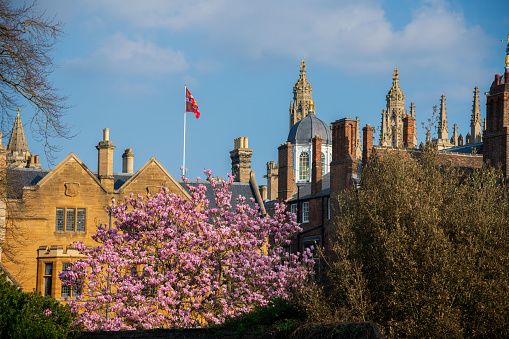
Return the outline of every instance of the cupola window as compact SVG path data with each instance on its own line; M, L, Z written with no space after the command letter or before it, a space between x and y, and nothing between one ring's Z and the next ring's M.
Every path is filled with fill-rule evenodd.
M306 152L302 152L299 157L299 180L302 181L308 181L309 179L309 154Z

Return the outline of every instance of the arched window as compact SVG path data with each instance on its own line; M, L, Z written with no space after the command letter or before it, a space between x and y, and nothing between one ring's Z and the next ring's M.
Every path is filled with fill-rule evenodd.
M299 157L299 180L309 180L309 154L306 152L302 152Z
M326 171L325 164L325 155L322 151L321 155L322 171L322 176L325 175Z

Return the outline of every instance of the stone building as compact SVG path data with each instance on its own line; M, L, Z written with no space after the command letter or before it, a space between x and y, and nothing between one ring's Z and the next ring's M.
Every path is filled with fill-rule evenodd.
M382 111L382 125L379 145L373 145L374 128L367 124L363 129L362 152L359 152L360 143L359 139L360 127L359 119L345 118L332 122L331 127L307 136L309 155L309 171L298 160L303 149L296 146L295 129L300 122L294 123L286 143L279 145L279 157L277 165L278 195L277 200L288 204L292 212L296 213L303 230L292 239L290 251L302 251L307 247L314 245L327 247L328 228L330 221L334 219L334 211L331 206L344 190L358 189L362 170L373 152L388 152L399 149L409 153L414 156L419 156L420 151L417 147L415 115L415 105L411 102L410 115L406 113L404 102L405 97L399 83L399 74L396 68L393 77L393 84L387 96L387 109ZM459 134L455 123L451 140L449 139L447 118L444 95L441 99L440 116L438 130L438 138L433 141L439 149L438 160L441 164L458 168L467 171L482 167L485 162L502 168L505 176L509 179L509 171L507 165L509 161L509 40L508 42L505 71L504 75L496 75L487 95L486 114L484 129L482 128L479 98L479 89L475 86L471 122L471 130L467 135L467 142L463 144L464 137ZM319 155L324 145L330 145L331 157L323 161ZM307 120L317 119L314 115L312 102L310 98ZM272 178L273 172L267 172L267 178ZM273 171L274 161L267 168ZM302 175L301 167L308 175ZM267 202L268 207L273 202Z
M190 200L188 189L182 181L178 181L153 157L134 172L134 154L131 148L126 149L122 156L122 173L113 173L114 151L116 147L109 137L109 129L103 129L103 139L97 144L98 156L97 172L91 170L72 152L52 169L32 168L11 163L7 170L16 189L8 201L7 212L0 221L8 221L14 226L10 228L0 228L6 230L4 235L0 234L0 248L2 269L6 271L27 291L36 290L46 295L51 295L60 300L72 296L72 290L61 285L58 275L72 261L78 259L82 255L69 245L75 241L81 241L87 246L97 246L91 237L96 231L98 224L111 224L114 220L104 211L114 197L118 202L131 193L144 195L157 193L164 184L169 190ZM247 151L247 138L235 139L236 148L232 152L232 168L240 163L240 175L238 181L232 184L233 196L244 195L251 204L251 197L258 205L264 206L249 165L242 154ZM197 186L201 184L208 186L207 194L214 207L213 191L208 182L201 180L188 182L190 186ZM17 120L13 132L13 136L25 136ZM4 151L0 152L5 167L6 150L3 145ZM7 249L16 256L6 255ZM22 150L27 150L25 139Z

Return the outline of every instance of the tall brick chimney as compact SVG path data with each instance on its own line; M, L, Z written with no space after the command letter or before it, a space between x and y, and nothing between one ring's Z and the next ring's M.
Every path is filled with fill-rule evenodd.
M371 124L366 124L366 125L363 129L363 147L362 162L363 168L368 162L369 158L371 155L373 147L373 128L369 125Z
M346 189L354 189L354 184L352 179L352 175L357 174L357 162L355 159L356 132L357 123L355 119L349 118L343 118L332 123L332 155L330 183L331 196L341 192Z
M248 137L240 137L235 139L234 140L234 150L230 151L230 156L232 160L232 173L235 177L234 182L249 182L250 178L251 167L251 163L252 149L248 148Z
M292 196L296 186L295 181L293 152L293 148L292 143L288 142L278 147L279 168L278 179L278 201L284 201L288 199Z
M322 163L321 159L322 149L322 140L317 134L312 140L312 157L313 155L312 164L311 192L313 199L322 189Z
M128 173L132 174L134 170L134 153L133 153L131 148L127 148L129 149L125 149L125 151L122 156L122 173Z
M272 200L277 199L278 195L278 163L274 163L274 161L269 161L271 162L267 162L267 173L265 177L267 178L267 198L268 200Z
M103 131L103 140L95 147L98 151L98 177L102 185L107 192L113 192L114 187L113 166L113 150L116 148L113 144L109 139L109 128L105 128Z
M415 121L415 117L411 116L412 115L407 114L405 118L403 120L403 143L405 148L415 148L416 146L414 142Z

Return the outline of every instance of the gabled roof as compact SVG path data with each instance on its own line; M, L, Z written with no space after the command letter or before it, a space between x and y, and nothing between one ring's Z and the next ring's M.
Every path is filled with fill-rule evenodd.
M191 198L189 194L185 189L183 185L173 178L173 177L162 165L155 157L151 157L139 170L135 173L118 189L116 193L121 193L132 183L141 175L147 170L150 165L156 165L161 171L168 179L172 183L177 187L178 187L184 196L189 199Z
M39 187L43 185L52 178L68 163L72 160L76 161L91 178L93 180L101 187L102 186L99 180L95 174L91 171L88 168L72 151L68 156L61 161L58 165L47 173L37 184Z

